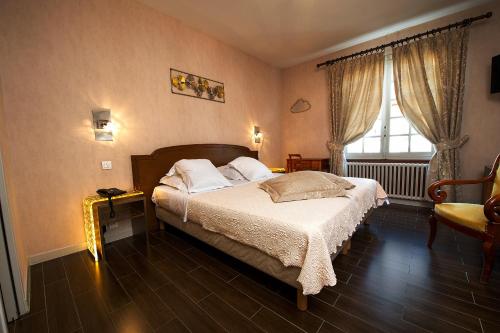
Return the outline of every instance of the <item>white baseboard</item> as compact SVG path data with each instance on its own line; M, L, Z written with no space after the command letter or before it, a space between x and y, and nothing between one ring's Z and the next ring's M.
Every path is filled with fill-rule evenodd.
M419 207L423 207L432 208L432 202L425 201L407 200L405 199L389 198L389 202L392 203L404 205Z
M86 242L81 244L73 245L36 254L28 257L27 279L23 289L24 294L22 298L23 303L20 307L21 315L28 313L30 309L31 293L31 266L67 255L85 250L87 246ZM125 226L125 227L108 234L107 242L111 242L120 239L132 236L133 235L133 231L132 227Z
M39 253L28 257L28 262L29 266L44 262L77 252L84 250L88 247L86 243L80 243L82 244L73 245L61 248ZM112 242L121 239L129 237L133 235L133 230L131 225L129 221L129 223L125 223L118 228L113 230L106 231L104 235L106 243Z
M81 251L87 248L86 242L81 244L73 245L61 248L39 253L28 257L28 262L30 266L33 265L44 262L64 256L70 254Z

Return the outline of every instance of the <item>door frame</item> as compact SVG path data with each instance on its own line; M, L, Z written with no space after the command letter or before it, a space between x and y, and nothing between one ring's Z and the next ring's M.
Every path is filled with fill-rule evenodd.
M0 200L2 211L3 230L0 229L0 232L3 232L5 237L5 245L8 250L7 256L10 264L11 282L13 285L13 289L17 310L19 315L23 315L29 311L29 306L26 291L28 290L28 286L24 288L22 279L21 270L18 259L15 237L12 227L7 191L5 180L3 164L2 151L0 147ZM12 316L9 316L8 320L12 320ZM29 277L27 277L27 284L29 281ZM6 297L6 293L4 291L4 297ZM5 303L4 307L8 307Z

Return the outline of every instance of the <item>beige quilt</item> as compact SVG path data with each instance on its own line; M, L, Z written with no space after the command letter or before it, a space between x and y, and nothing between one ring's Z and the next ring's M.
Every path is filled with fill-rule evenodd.
M330 256L342 242L350 237L369 209L386 200L386 194L377 182L369 179L346 178L357 187L347 191L347 197L327 198L279 203L274 203L266 192L258 188L259 182L254 182L218 191L203 193L189 198L187 205L187 219L202 225L205 229L222 234L241 243L254 247L278 259L286 266L302 267L297 281L302 285L305 295L319 293L323 286L332 286L337 283Z

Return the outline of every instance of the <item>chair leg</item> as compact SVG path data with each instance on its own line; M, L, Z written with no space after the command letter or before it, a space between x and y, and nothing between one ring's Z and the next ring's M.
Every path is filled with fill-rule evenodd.
M491 274L493 266L495 254L495 245L493 241L492 240L488 240L483 243L483 250L484 256L483 263L483 267L480 279L480 283L487 284Z
M429 221L430 231L427 245L429 249L432 249L432 246L436 236L437 228L437 222L433 214L432 214L429 219Z

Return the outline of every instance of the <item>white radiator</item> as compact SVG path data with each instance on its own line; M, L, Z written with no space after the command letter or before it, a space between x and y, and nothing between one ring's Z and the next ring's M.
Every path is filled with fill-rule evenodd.
M423 200L426 192L426 177L429 165L425 163L384 163L362 162L347 162L347 172L350 177L370 178L378 181L385 190L389 197L396 198L414 200Z

